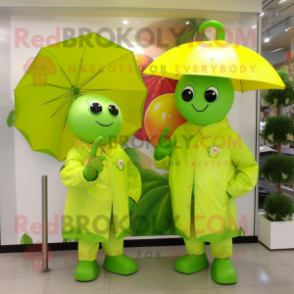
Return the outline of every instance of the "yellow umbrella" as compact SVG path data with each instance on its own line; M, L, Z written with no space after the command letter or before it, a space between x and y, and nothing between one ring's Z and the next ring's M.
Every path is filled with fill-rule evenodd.
M124 120L122 130L118 137L122 140L121 145L142 126L143 109L147 90L139 71L132 51L122 47L95 33L85 35L42 48L25 74L15 89L15 126L24 136L33 150L49 154L61 161L66 157L68 151L74 144L75 137L68 125L67 116L71 103L81 95L93 93L105 96L116 102L122 112Z
M217 32L217 40L200 42L191 42L176 47L163 54L154 61L144 72L144 74L160 76L178 80L184 75L197 75L212 76L230 78L236 91L245 92L245 91L267 89L284 89L285 85L273 67L261 56L257 53L243 46L229 43L225 41L225 31L223 26L220 22L214 21L208 21L199 28L199 32L202 33L206 27L214 27Z

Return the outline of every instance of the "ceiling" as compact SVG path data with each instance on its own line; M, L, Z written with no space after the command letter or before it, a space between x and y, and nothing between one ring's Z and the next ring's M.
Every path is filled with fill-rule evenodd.
M290 44L291 36L294 36L294 0L263 0L262 6L264 14L262 17L262 51L272 51L276 49L283 48L284 51L290 51ZM264 42L266 37L269 37L270 39L268 43Z
M106 1L102 0L52 0L48 1L40 0L0 0L0 7L64 7L71 8L78 7L83 8L87 7L94 8L96 7L101 8L139 8L162 9L177 9L204 10L208 10L243 12L253 12L258 13L261 9L261 4L262 0L248 0L244 1L228 0L208 0L202 1L180 0L182 1L174 0L150 0L146 1L132 0L110 0Z

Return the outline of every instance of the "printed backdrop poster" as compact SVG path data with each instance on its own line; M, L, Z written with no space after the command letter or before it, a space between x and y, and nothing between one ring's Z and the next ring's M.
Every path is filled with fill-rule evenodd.
M131 216L131 237L140 236L150 237L166 235L175 235L171 207L168 174L163 170L158 170L154 167L152 156L160 135L167 125L173 130L186 121L175 108L173 96L178 81L144 74L144 69L155 59L163 53L177 45L196 40L204 40L215 39L213 30L207 30L201 37L197 32L200 25L208 19L209 15L197 18L188 18L114 17L84 17L58 16L50 17L14 16L10 18L11 85L10 110L6 112L7 124L0 127L11 134L9 143L13 151L15 164L9 167L15 182L15 191L11 189L10 195L2 195L1 218L2 223L1 238L1 245L41 242L41 175L48 175L48 192L49 242L69 242L75 240L63 240L61 234L62 225L67 189L62 184L59 173L63 163L46 154L33 152L25 139L17 129L13 128L14 89L34 59L41 47L94 31L134 52L137 63L148 91L144 109L143 125L125 145L125 151L139 170L142 180L142 195ZM236 92L234 104L228 116L231 127L239 133L253 154L256 154L256 92L241 93ZM227 17L224 12L216 19L224 23L226 30L226 41L242 45L256 51L255 15L245 17L241 15ZM247 196L236 199L238 215L238 226L241 234L254 235L254 213L255 195L253 190ZM42 81L49 74L37 69L33 74L35 79ZM69 65L68 72L77 72L77 68ZM81 70L90 71L90 67Z

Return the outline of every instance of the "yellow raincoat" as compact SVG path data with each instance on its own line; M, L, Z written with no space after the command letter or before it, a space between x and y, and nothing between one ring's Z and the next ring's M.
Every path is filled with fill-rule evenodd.
M107 242L109 237L110 220L113 208L113 219L116 239L120 239L130 234L129 206L128 197L130 197L137 203L141 194L141 178L138 170L119 144L111 142L105 146L99 147L97 151L97 155L105 155L107 159L103 160L104 168L95 181L86 181L83 176L83 169L87 162L92 145L82 142L77 139L75 146L69 151L65 162L65 166L61 172L61 178L64 185L68 187L63 228L63 238L74 238L89 242Z
M172 141L177 142L173 148L171 157L167 156L159 161L154 160L156 168L170 170L169 179L174 220L177 234L189 240L191 219L190 213L192 190L194 195L194 218L197 240L209 242L220 242L226 239L238 236L235 198L244 195L255 187L258 174L258 166L253 156L239 135L230 128L227 117L219 122L205 126L198 126L188 122L178 127L171 137Z

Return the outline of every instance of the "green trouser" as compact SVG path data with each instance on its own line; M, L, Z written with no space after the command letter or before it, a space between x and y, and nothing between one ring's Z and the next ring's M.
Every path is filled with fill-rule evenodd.
M211 242L210 245L211 249L211 253L214 258L223 259L224 259L228 258L232 256L232 238L229 238L221 242ZM184 239L185 244L186 248L188 254L201 255L206 252L205 251L205 242L196 240L195 230L191 229L190 236L190 240L188 240Z
M214 258L222 259L226 259L232 256L233 249L232 242L232 238L229 238L221 242L211 242L210 245L211 249L211 253ZM190 238L189 240L184 239L185 244L186 248L188 254L201 255L206 252L205 251L205 242L197 240L195 232L195 224L194 221L191 225ZM192 220L194 216L194 196L192 193L191 218Z
M123 254L123 251L124 239L122 238L118 240L116 239L113 222L112 220L110 226L109 238L107 242L102 242L102 247L106 255L111 256L117 256ZM96 259L99 248L99 242L87 242L79 239L78 244L78 254L79 260L90 261L92 261Z

